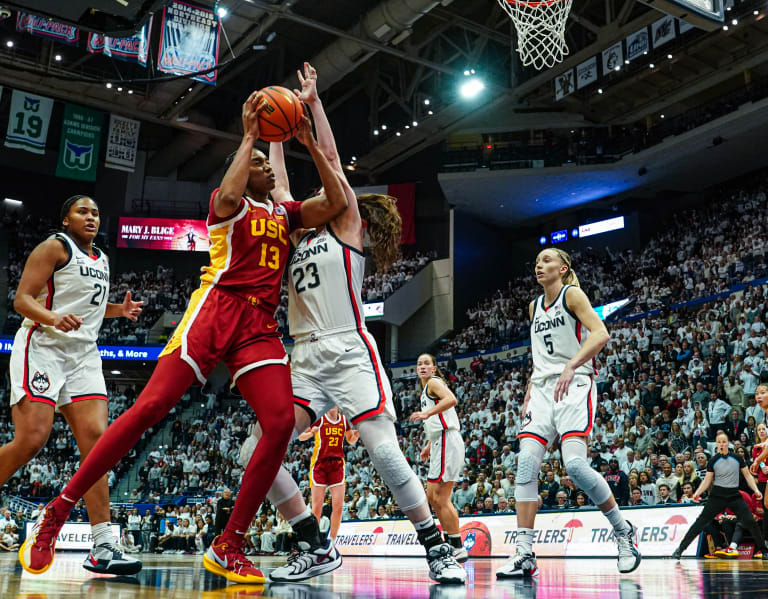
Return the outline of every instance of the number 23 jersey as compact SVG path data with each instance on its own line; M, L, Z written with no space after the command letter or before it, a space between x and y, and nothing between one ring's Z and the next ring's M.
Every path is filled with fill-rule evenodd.
M299 336L318 331L351 330L364 327L361 293L365 262L365 256L354 248L341 242L329 224L322 229L312 231L303 236L297 245L288 267L289 291L289 319L291 336Z
M551 305L546 306L544 295L537 297L534 304L531 326L531 341L534 369L532 380L539 381L554 376L559 377L568 361L576 355L584 344L589 333L576 316L568 307L565 300L567 292L571 285L564 285ZM575 374L595 375L594 359L576 369Z
M81 249L65 232L59 232L48 239L57 239L63 243L68 253L68 261L54 270L45 287L35 300L49 310L61 315L72 313L84 319L82 325L76 330L62 332L52 326L42 326L25 317L22 327L36 327L57 338L91 342L96 342L103 321L109 297L109 286L110 272L107 256L97 248L93 247L94 256Z

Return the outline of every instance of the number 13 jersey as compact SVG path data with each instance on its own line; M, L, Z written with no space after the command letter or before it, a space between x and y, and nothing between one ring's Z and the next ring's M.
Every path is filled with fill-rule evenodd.
M65 332L60 331L51 326L44 326L25 318L21 326L39 328L48 334L63 339L73 339L81 341L96 342L103 321L109 297L109 284L110 274L107 256L97 248L93 246L93 256L84 251L65 232L59 232L48 239L57 239L63 243L68 253L68 261L54 270L45 287L35 300L46 308L60 315L71 313L83 319L83 324L76 330Z
M329 224L319 231L314 230L303 236L297 245L288 267L289 289L289 312L290 334L295 337L318 331L328 332L361 329L365 329L361 293L365 262L365 256L355 248L340 242Z
M551 305L546 306L544 295L537 297L534 304L531 326L531 341L534 369L532 380L539 381L554 376L559 377L568 361L576 355L584 344L589 333L576 316L568 307L565 300L566 294L571 285L564 285ZM575 374L595 374L594 359L576 369Z

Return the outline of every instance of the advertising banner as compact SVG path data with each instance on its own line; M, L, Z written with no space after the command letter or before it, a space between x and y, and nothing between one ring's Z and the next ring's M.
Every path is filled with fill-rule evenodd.
M533 550L538 557L616 557L616 546L610 524L598 509L545 512L537 514ZM343 556L424 556L424 550L410 521L404 520L343 521L335 543ZM645 557L669 556L703 509L703 505L690 504L665 507L631 508L626 510L627 517L636 528L638 548ZM514 553L517 532L515 514L460 517L462 541L470 556L508 557ZM695 556L698 545L694 541L682 555Z
M17 14L16 29L20 32L25 32L37 36L43 37L72 45L77 45L79 38L79 29L71 25L61 23L42 17L19 11Z
M52 99L28 93L18 90L13 90L6 137L4 146L11 148L21 149L38 154L44 154L51 113L54 101Z
M92 548L93 542L90 523L86 522L67 522L63 526L58 535L56 541L56 550L64 549L88 551ZM112 523L111 528L112 535L118 539L121 537L120 525ZM29 538L34 522L30 521L26 523L26 537Z
M98 162L102 127L104 116L102 112L71 104L66 104L63 119L59 155L55 176L85 181L95 181L97 176Z
M162 36L160 43L158 66L160 71L180 75L201 72L206 73L192 78L211 85L216 85L217 74L216 70L205 72L217 66L219 43L220 23L213 11L182 2L174 1L163 10Z
M140 128L140 121L127 118L111 113L105 161L105 166L111 168L130 172L134 172L137 152Z
M146 346L134 346L122 345L118 346L104 345L98 345L101 358L107 360L123 360L152 361L157 360L164 346L160 345ZM0 354L8 354L12 351L14 339L10 337L0 339Z
M207 252L211 245L205 220L148 218L136 217L120 217L117 244L118 248L150 249Z

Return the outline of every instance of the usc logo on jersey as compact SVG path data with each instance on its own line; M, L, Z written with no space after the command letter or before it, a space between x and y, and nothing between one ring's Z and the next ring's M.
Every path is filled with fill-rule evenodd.
M287 231L286 227L270 219L261 218L256 220L251 221L251 234L255 237L260 237L264 236L273 239L277 239L287 247L288 243Z

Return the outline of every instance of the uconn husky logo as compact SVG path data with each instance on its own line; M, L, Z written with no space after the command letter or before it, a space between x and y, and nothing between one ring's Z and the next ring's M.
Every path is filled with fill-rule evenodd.
M43 393L50 388L50 382L47 373L41 373L37 370L32 377L31 386L35 391L39 393Z
M67 168L76 170L89 171L92 165L94 144L84 145L75 144L69 141L65 141L65 145L63 163Z

